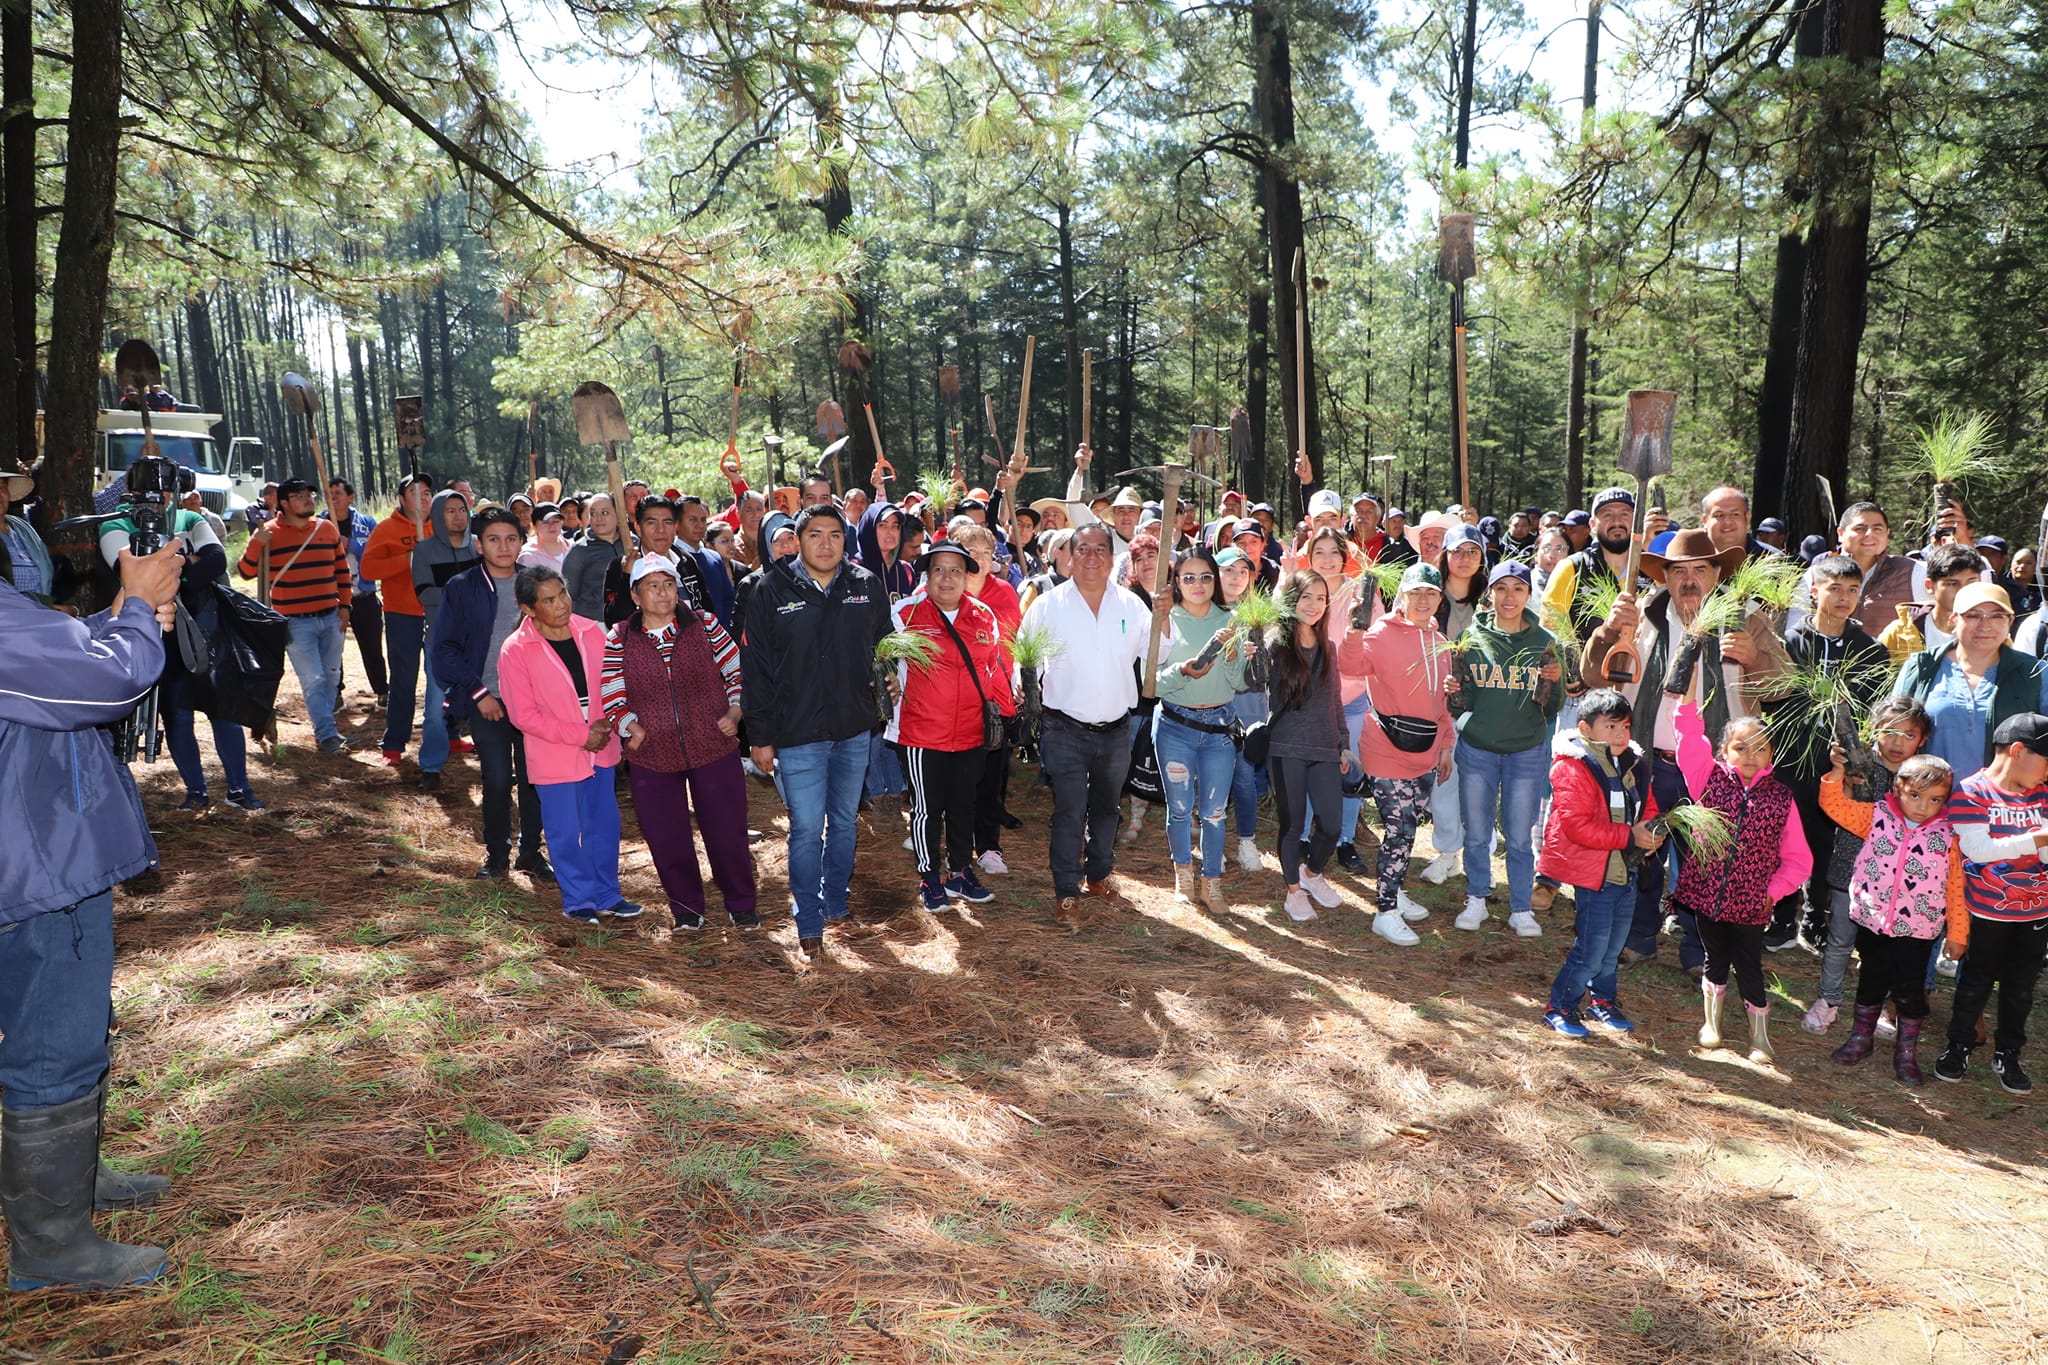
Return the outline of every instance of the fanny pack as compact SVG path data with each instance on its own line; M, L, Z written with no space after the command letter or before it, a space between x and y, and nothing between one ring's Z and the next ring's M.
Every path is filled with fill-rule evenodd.
M1391 743L1401 752L1414 754L1427 752L1436 746L1440 728L1436 721L1375 712L1380 726Z

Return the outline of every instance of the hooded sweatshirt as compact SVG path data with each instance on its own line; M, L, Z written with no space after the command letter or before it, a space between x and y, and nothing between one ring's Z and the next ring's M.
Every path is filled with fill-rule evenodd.
M1555 638L1524 612L1521 629L1512 635L1498 629L1492 611L1480 611L1462 637L1454 668L1460 686L1451 709L1470 715L1461 732L1465 743L1490 753L1514 755L1547 743L1564 694L1561 681L1541 687L1538 672L1555 653Z
M892 566L886 566L884 554L879 544L878 525L883 518L892 514L898 515L900 528L902 515L900 507L893 502L883 501L872 504L863 514L858 525L856 561L885 584L892 601L911 593L916 587L916 569L900 559Z
M1438 754L1453 743L1455 735L1445 697L1445 679L1452 662L1443 648L1444 639L1432 619L1422 626L1414 625L1397 610L1380 618L1366 633L1350 635L1339 644L1339 665L1344 675L1362 677L1375 712L1438 723L1438 743L1421 754L1398 750L1375 717L1368 717L1362 732L1359 757L1370 775L1403 780L1417 778L1434 769Z
M412 578L430 628L438 612L443 592L450 578L481 559L474 538L466 529L458 540L450 540L444 513L449 499L461 499L462 495L454 490L444 490L433 497L427 523L429 535L427 540L414 547L412 558Z

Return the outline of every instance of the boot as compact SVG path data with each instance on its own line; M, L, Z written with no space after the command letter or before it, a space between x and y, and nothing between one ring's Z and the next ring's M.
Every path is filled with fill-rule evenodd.
M1195 875L1192 864L1174 864L1174 901L1181 903L1190 903L1194 900Z
M1769 1021L1770 1009L1768 1005L1760 1007L1746 1005L1750 1027L1750 1041L1749 1060L1761 1064L1772 1064L1776 1059L1769 1037Z
M1840 1065L1853 1065L1864 1059L1873 1050L1875 1029L1882 1006L1865 1006L1860 1004L1855 1007L1851 1031L1844 1043L1831 1054L1830 1060Z
M1897 1025L1894 1059L1895 1078L1904 1086L1917 1089L1924 1083L1924 1077L1917 1061L1917 1045L1923 1020L1900 1018Z
M1229 904L1220 877L1204 877L1201 883L1203 905L1213 915L1220 916L1228 912Z
M160 1248L122 1245L100 1238L92 1227L92 1202L98 1162L100 1088L66 1104L33 1110L0 1109L0 1209L4 1209L10 1241L9 1288L15 1290L61 1287L111 1289L146 1283L164 1274L168 1259Z
M1719 1048L1722 1044L1721 1019L1723 1006L1727 991L1727 985L1717 985L1703 978L1701 982L1704 1010L1704 1022L1698 1034L1699 1043L1702 1048Z
M804 937L799 940L799 952L800 966L806 967L823 963L825 957L825 946L823 937Z
M97 1163L95 1182L94 1207L96 1211L105 1211L137 1208L153 1203L169 1190L171 1182L165 1176L143 1173L126 1173L113 1170L102 1160ZM98 1089L98 1124L103 1138L105 1124L106 1084L104 1076Z

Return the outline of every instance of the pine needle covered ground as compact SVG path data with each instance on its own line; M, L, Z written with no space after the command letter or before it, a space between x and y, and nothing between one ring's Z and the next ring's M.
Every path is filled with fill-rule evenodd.
M177 1177L157 1208L100 1220L113 1235L168 1245L174 1276L161 1291L113 1297L14 1294L0 1301L0 1359L57 1362L1128 1362L1132 1365L1323 1365L1367 1361L2024 1361L2048 1354L2031 1300L2048 1276L2042 1113L1984 1078L1905 1092L1891 1082L1886 1049L1847 1072L1781 1008L1777 1070L1694 1049L1695 991L1675 968L1632 968L1622 988L1642 1032L1575 1044L1541 1031L1537 1017L1570 928L1563 901L1537 941L1449 928L1462 885L1420 891L1437 913L1411 951L1372 938L1360 890L1308 927L1280 915L1278 872L1226 875L1234 912L1219 921L1173 902L1156 811L1137 850L1119 854L1128 904L1096 906L1078 938L1056 928L1043 858L1047 800L1021 768L1013 802L1024 818L993 904L924 920L893 800L864 817L854 933L821 971L793 972L775 797L750 788L770 933L672 936L628 810L628 889L651 908L636 925L580 930L524 881L476 883L475 763L454 760L441 795L427 798L375 764L379 719L351 706L357 756L322 761L290 723L293 753L255 766L269 814L184 816L168 761L144 777L167 867L121 894L110 1156ZM1818 961L1798 952L1772 958L1782 991L1803 1008Z

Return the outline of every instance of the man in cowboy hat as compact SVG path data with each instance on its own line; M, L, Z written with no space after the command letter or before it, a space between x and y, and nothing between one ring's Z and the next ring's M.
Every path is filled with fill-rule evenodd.
M1419 521L1407 527L1405 534L1409 544L1415 550L1418 562L1441 570L1446 536L1450 528L1463 524L1459 518L1447 512L1429 511Z
M25 501L35 490L35 478L19 470L0 469L0 576L26 595L45 606L52 605L55 577L52 559L42 540L27 519L13 513L14 506Z
M1128 552L1130 541L1137 531L1144 500L1133 487L1126 486L1116 491L1112 498L1106 493L1096 495L1092 501L1084 502L1086 472L1092 460L1092 448L1084 444L1076 452L1074 474L1070 477L1066 503L1069 527L1076 529L1098 522L1106 524L1111 532L1112 546L1115 556L1122 556ZM1109 499L1105 516L1101 505L1105 498Z
M1633 637L1638 662L1635 679L1618 687L1633 707L1633 735L1648 751L1652 784L1661 809L1668 809L1687 795L1676 761L1675 715L1680 698L1665 690L1666 671L1690 625L1720 581L1744 562L1747 549L1740 543L1721 549L1705 529L1675 531L1662 553L1643 553L1640 567L1657 588L1641 606L1632 591L1622 593L1608 619L1590 634L1581 659L1581 673L1588 681L1605 679L1607 655L1620 640ZM1699 705L1709 742L1718 749L1727 722L1756 712L1761 701L1777 693L1779 680L1792 666L1768 611L1757 609L1748 612L1740 628L1700 640L1697 663L1682 695ZM1665 859L1645 859L1637 878L1638 900L1623 960L1632 962L1655 955L1666 872ZM1680 950L1680 964L1690 971L1705 962L1696 927L1687 922Z

